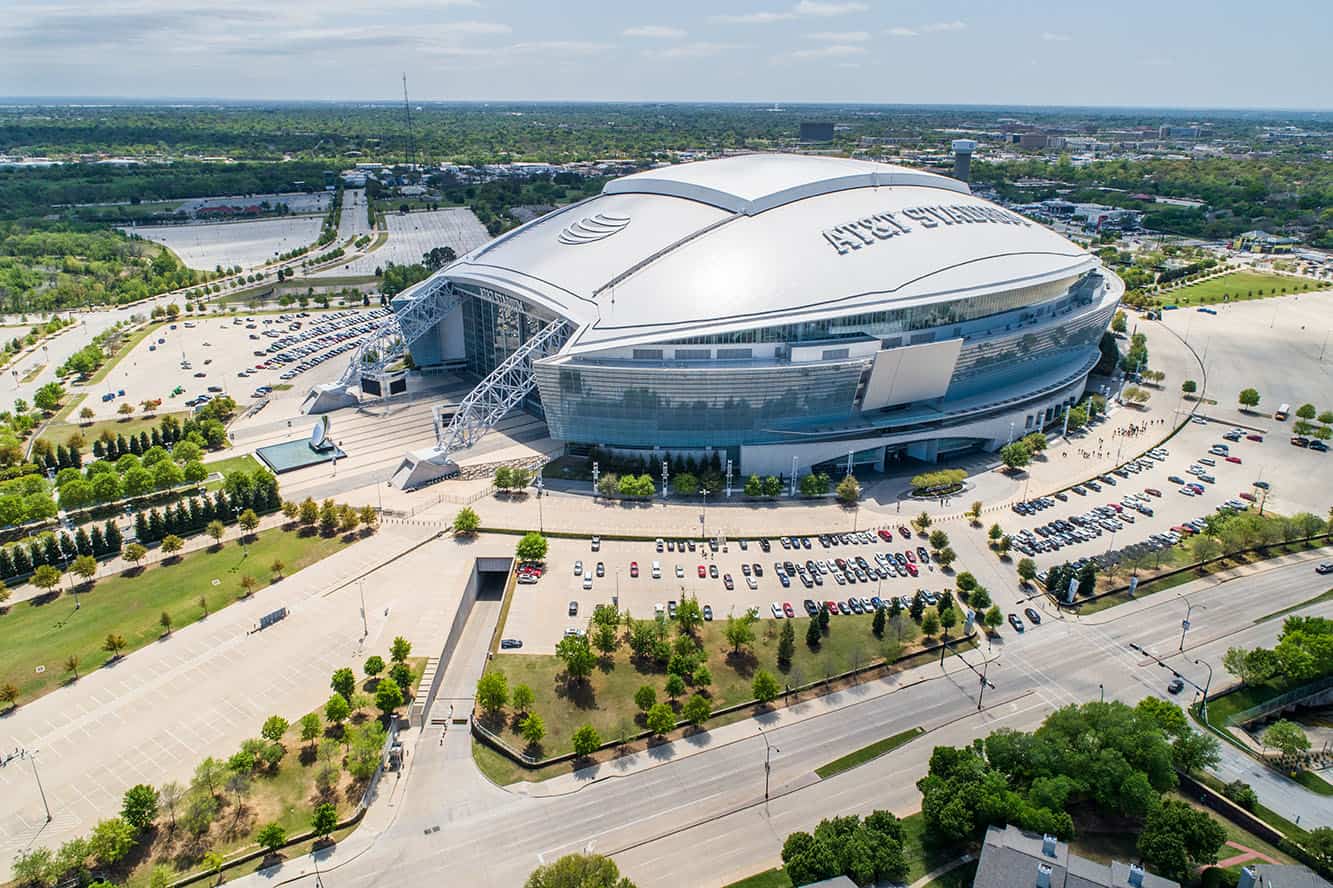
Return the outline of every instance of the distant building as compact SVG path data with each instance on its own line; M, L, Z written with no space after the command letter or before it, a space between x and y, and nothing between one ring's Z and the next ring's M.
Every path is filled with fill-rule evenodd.
M814 143L831 142L834 137L834 124L830 122L801 122L799 130L799 141L803 143Z
M1262 230L1253 230L1242 233L1234 240L1232 246L1235 250L1257 253L1291 253L1300 242L1299 239L1274 235Z
M1070 853L1068 845L1052 836L1040 836L1024 832L1012 826L1001 828L992 826L987 830L974 883L974 888L1180 888L1177 882L1149 873L1140 866L1113 861L1108 866Z
M1025 149L1038 150L1047 147L1048 137L1043 133L1023 133L1018 136L1017 143L1019 147Z
M1159 139L1199 138L1201 131L1200 126L1183 126L1161 125L1158 132Z

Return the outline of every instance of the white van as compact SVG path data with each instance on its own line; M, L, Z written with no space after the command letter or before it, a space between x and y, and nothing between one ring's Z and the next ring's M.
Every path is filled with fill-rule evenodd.
M651 575L653 579L661 579L661 566L660 561L654 560L651 566Z

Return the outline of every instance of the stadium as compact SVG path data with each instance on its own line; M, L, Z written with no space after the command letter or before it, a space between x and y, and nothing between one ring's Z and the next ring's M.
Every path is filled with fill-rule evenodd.
M1081 395L1099 355L1098 343L1123 294L1123 284L1097 258L1054 232L978 197L961 181L913 169L859 160L793 155L746 155L654 169L610 181L598 196L541 217L463 256L393 302L395 316L357 352L338 386L311 393L312 412L352 403L362 395L403 391L404 353L417 368L452 368L478 383L461 403L435 408L437 446L406 455L394 483L411 488L452 474L455 457L511 410L524 409L544 418L551 436L574 450L590 446L643 453L720 454L742 474L799 474L854 463L880 470L906 460L930 463L968 449L993 450L1051 420Z

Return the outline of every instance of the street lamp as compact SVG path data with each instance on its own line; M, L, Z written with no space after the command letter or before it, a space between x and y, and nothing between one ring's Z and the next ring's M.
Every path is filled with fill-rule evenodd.
M1202 610L1207 610L1206 605L1187 602L1187 612L1185 617L1182 621L1182 630L1180 642L1178 648L1178 652L1183 652L1183 646L1186 633L1190 627L1190 615L1193 609L1198 608Z
M765 770L765 787L764 798L766 802L769 798L770 793L769 789L771 766L771 753L774 751L781 752L780 748L771 745L761 725L758 729L764 741L766 748L764 768Z
M50 823L53 819L49 805L42 786L36 764L37 749L30 751L20 748L12 753L0 758L0 767L4 767L16 758L22 759L26 757L31 763L35 779L44 806L46 817L46 822Z
M1201 705L1201 712L1205 724L1209 723L1206 709L1209 690L1213 674L1213 668L1209 662L1197 658L1193 661L1195 665L1204 665L1208 670L1208 677L1203 690L1203 697Z
M702 510L700 518L701 526L701 540L707 540L706 521L706 510L707 496L709 492L707 488L701 488L702 502Z
M537 498L539 513L539 532L544 533L543 505L542 504L544 483L542 477L539 476L536 480Z

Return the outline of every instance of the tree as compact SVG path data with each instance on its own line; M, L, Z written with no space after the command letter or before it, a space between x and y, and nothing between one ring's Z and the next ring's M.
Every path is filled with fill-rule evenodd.
M980 517L983 507L982 501L972 501L970 508L966 514L969 519L969 523L974 526L980 526Z
M1261 398L1259 392L1253 388L1245 388L1240 393L1238 399L1242 407L1251 409L1259 405Z
M1000 451L1001 461L1006 468L1016 470L1027 466L1031 460L1031 453L1028 447L1021 441L1016 441L1002 447Z
M59 408L61 401L65 395L65 389L60 383L52 381L41 386L34 395L34 403L37 408L47 412L51 412Z
M266 719L261 728L261 736L270 742L277 743L281 741L289 727L289 722L284 718L277 715L273 715Z
M636 691L634 695L634 700L636 705L640 711L647 713L653 708L657 701L656 691L651 685L642 685Z
M71 654L65 659L63 664L65 671L72 673L75 680L77 681L79 677L78 668L80 660L77 654Z
M784 620L777 651L777 660L780 667L784 669L790 665L795 651L795 632L792 620Z
M1182 382L1181 389L1182 393L1186 395L1192 395L1197 392L1198 388L1197 382L1192 379L1187 379Z
M163 629L165 635L170 635L172 628L172 619L168 611L164 610L160 613L159 623Z
M260 521L258 514L252 508L247 508L240 513L237 520L242 529L248 534L253 534L259 525Z
M256 833L255 841L268 852L273 853L286 844L287 836L286 830L278 823L272 822L264 826Z
M601 737L595 728L590 724L585 723L575 730L571 738L574 754L579 757L586 757L594 753L601 745Z
M302 525L308 526L312 526L318 521L320 512L318 504L312 498L308 497L300 503L298 511L299 520Z
M62 574L60 568L49 565L40 565L35 570L31 582L40 589L48 593L59 584Z
M872 620L872 632L876 638L882 638L884 631L886 619L886 612L885 608L881 606L876 608Z
M607 857L593 854L573 853L562 857L550 863L541 865L531 873L524 888L636 888L631 881L621 875L615 863Z
M675 725L675 713L667 703L655 703L648 711L646 719L646 726L653 734L660 735L669 732Z
M118 658L126 646L126 641L123 635L116 633L109 633L106 637L103 644L102 649L111 654L113 660Z
M589 676L597 663L597 657L593 652L586 637L582 635L570 635L561 639L556 648L556 656L564 663L567 679L572 682L581 682Z
M323 724L318 712L310 712L301 717L298 723L302 742L308 744L312 743L322 734Z
M333 672L331 678L331 688L350 703L356 688L356 680L352 669L348 667L342 667Z
M923 533L931 526L932 522L931 516L927 512L923 511L912 520L911 524L919 533Z
M754 631L753 627L756 617L753 610L747 610L740 618L729 614L723 635L732 647L732 653L739 653L741 648L753 642L754 638Z
M854 475L848 474L844 478L837 486L835 492L836 497L839 502L845 505L853 504L860 500L861 492L861 487L858 481Z
M326 703L324 709L324 716L335 727L341 726L342 722L346 720L350 714L351 710L350 702L340 694L335 693Z
M1265 731L1262 736L1263 743L1267 746L1272 746L1285 756L1292 757L1310 748L1310 741L1301 726L1284 718L1270 725Z
M511 698L512 705L515 711L521 713L527 713L534 706L535 695L531 687L526 684L521 683L513 687Z
M1220 761L1219 743L1213 736L1186 729L1180 732L1172 744L1172 759L1177 768L1187 773L1197 772L1216 766Z
M1222 547L1216 538L1207 533L1199 533L1190 538L1188 545L1192 559L1201 565L1216 558L1222 554Z
M934 636L940 631L941 625L940 617L936 611L932 610L924 613L922 624L922 631L925 636Z
M1113 317L1111 325L1111 330L1116 333L1125 333L1127 330L1127 321L1125 312L1122 310L1117 310Z
M756 701L761 704L767 704L776 698L781 691L781 687L776 677L765 670L758 670L755 674L752 683L752 693Z
M676 619L681 631L686 634L692 634L697 627L703 623L702 609L695 597L685 597L678 606L676 613Z
M158 813L159 795L155 788L147 784L137 784L126 791L123 797L121 816L137 833L141 833L151 826Z
M685 683L683 678L677 674L673 673L668 675L665 686L665 690L669 699L673 702L685 692Z
M395 663L404 663L410 655L412 648L411 643L402 636L396 636L391 643L390 652L391 660Z
M685 703L682 709L682 715L686 721L696 726L702 725L711 715L711 705L708 699L702 695L695 693Z
M984 621L987 629L993 634L996 629L1004 623L1004 617L998 605L992 605L985 613Z
M375 692L375 704L386 717L404 703L404 695L397 683L390 677L385 677L378 682Z
M545 735L546 730L543 719L535 713L529 713L520 724L520 734L530 747L537 747Z
M124 858L134 846L136 839L135 829L124 819L117 817L98 822L88 842L93 856L101 863L108 866L116 864Z
M169 534L163 538L160 548L162 552L166 555L170 556L174 555L182 550L184 546L184 540L180 537L174 534Z
M516 547L516 556L520 561L541 562L545 559L548 549L548 544L546 540L541 534L534 532L529 532L520 539Z
M1017 574L1025 585L1030 584L1036 576L1037 568L1035 561L1030 558L1025 557L1018 560L1016 568Z
M252 576L247 574L241 577L239 583L242 590L242 597L250 597L258 587L258 581Z
M1137 850L1147 864L1159 875L1184 883L1190 879L1196 867L1215 862L1217 851L1226 840L1225 830L1208 813L1196 810L1183 801L1167 800L1151 810L1143 824L1137 843Z
M1307 421L1315 419L1318 412L1314 404L1306 403L1299 406L1295 412L1297 417Z
M322 839L330 835L337 826L338 821L336 807L330 803L322 803L314 809L311 820L311 829L317 839Z
M225 533L225 526L221 520L215 519L206 524L205 531L213 539L215 544L220 544L222 538Z
M503 672L492 671L484 674L478 682L476 694L476 699L486 713L493 717L508 704L509 692L507 678Z
M453 522L453 532L457 535L470 535L475 534L480 526L480 520L475 510L469 507L463 507L455 516Z
M383 658L378 655L372 655L366 659L363 665L363 671L368 677L373 678L383 672L385 665Z

